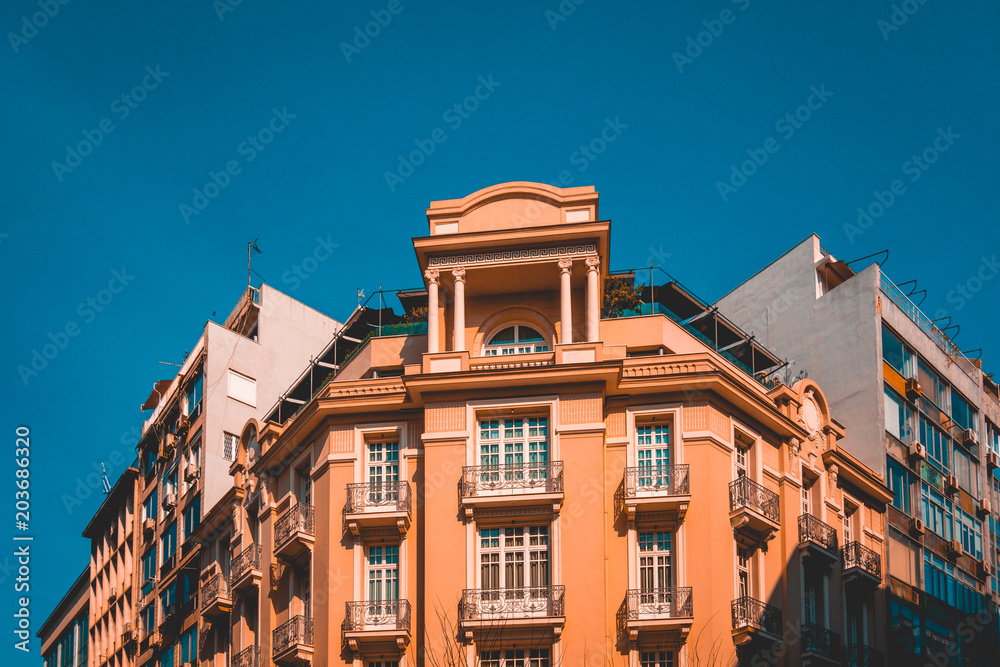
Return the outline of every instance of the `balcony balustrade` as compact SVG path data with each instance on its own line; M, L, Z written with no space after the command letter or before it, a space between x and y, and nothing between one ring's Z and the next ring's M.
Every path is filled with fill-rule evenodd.
M404 651L410 640L411 606L407 600L373 600L347 602L343 629L345 639L352 651L368 654L397 651Z
M310 553L315 541L314 530L314 507L301 503L297 503L280 516L275 524L275 555L287 561L296 561L306 556Z
M776 641L780 640L782 633L782 611L777 608L749 596L743 596L733 601L731 605L733 634L737 644L741 645L747 643L757 636Z
M845 647L844 652L844 663L846 667L883 667L885 660L883 653L872 648L861 644L850 644Z
M262 577L261 564L261 551L259 545L254 544L232 558L230 579L232 591L241 592L259 586Z
M202 613L210 618L226 614L232 609L232 600L227 580L223 573L216 573L208 579L202 587L201 596L201 605Z
M644 641L674 643L685 640L693 623L693 601L692 590L689 586L657 589L629 589L618 613L618 626L619 636L625 635L633 646L642 634Z
M616 494L616 508L619 513L625 512L630 524L634 524L637 517L644 514L657 514L656 519L674 523L684 519L690 500L689 464L676 465L648 466L626 468L620 492Z
M804 555L819 561L823 564L829 564L836 560L839 555L837 536L836 530L832 527L811 514L804 514L799 517L798 525L799 537L799 547Z
M730 483L730 522L737 536L745 546L754 547L772 539L778 529L780 520L780 503L778 494L753 481L749 477L742 476Z
M292 665L302 663L310 663L314 652L313 643L313 620L302 615L297 615L277 627L272 634L272 658L275 663L286 665Z
M359 538L362 530L369 527L396 526L401 535L405 534L410 524L412 508L412 497L409 482L396 480L394 481L372 481L364 483L347 485L347 499L344 510L345 528Z
M813 623L802 623L802 651L804 664L840 664L841 644L839 635Z
M470 640L477 632L500 631L509 632L524 629L529 635L536 636L541 632L550 631L555 636L559 635L565 621L564 598L566 587L559 585L520 588L464 589L459 606L459 628Z
M464 466L461 482L461 499L467 518L471 518L477 507L515 506L552 504L554 511L558 511L563 498L563 461L558 461L512 463L493 466Z
M260 648L256 646L252 646L244 649L232 657L231 662L231 667L263 667Z
M882 581L881 564L881 557L879 553L857 541L850 541L843 547L843 578L846 583L857 583L869 586L878 586Z

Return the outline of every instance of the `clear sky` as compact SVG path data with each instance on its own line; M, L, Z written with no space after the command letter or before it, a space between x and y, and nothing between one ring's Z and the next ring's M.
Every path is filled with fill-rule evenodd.
M335 318L345 319L356 303L356 291L420 286L409 237L427 234L424 210L430 200L456 198L497 182L524 180L598 187L602 217L613 220L612 269L659 263L709 303L814 231L837 257L850 260L889 248L886 272L898 282L916 278L927 293L925 312L950 314L961 327L958 345L984 349L987 370L1000 368L997 245L998 3L716 0L634 3L577 1L423 3L416 0L279 3L257 0L193 0L135 4L68 0L8 0L0 10L4 213L0 219L0 277L4 285L2 402L8 529L13 534L14 427L28 424L32 433L33 634L87 561L89 544L79 535L102 498L85 478L105 461L114 481L128 456L153 382L166 377L194 344L207 318L224 318L246 284L246 242L259 237L255 268L269 283ZM51 340L65 343L37 374L21 372ZM13 572L0 569L4 619L13 607ZM7 639L0 650L3 664L24 664ZM302 264L322 246L326 261ZM858 224L860 206L873 216Z

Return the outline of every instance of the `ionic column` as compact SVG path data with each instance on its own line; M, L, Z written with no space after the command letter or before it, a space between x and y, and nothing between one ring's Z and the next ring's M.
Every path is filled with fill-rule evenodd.
M600 261L598 257L588 257L585 261L587 268L586 291L586 340L593 343L599 339L599 323L600 315L599 292L599 267Z
M427 269L424 274L428 282L428 353L435 353L439 351L438 314L439 278L439 271L434 269Z
M561 308L560 337L560 343L565 344L572 343L572 329L571 282L572 260L568 259L563 259L558 262L558 266L560 270Z
M455 351L461 351L466 349L465 342L465 276L466 272L464 268L459 267L452 270L452 274L454 278L454 293L455 297L454 314L454 347Z

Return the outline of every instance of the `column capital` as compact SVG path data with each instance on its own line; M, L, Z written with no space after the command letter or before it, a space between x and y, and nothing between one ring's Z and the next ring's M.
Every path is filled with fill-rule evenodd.
M591 256L586 258L585 262L587 267L588 267L588 271L599 271L600 261L599 257L595 256Z
M456 282L465 282L466 270L462 267L457 267L450 271Z
M560 270L560 273L567 273L572 270L573 260L564 258L558 261L558 266Z
M436 269L429 269L424 272L424 276L430 284L438 284L439 282L440 272Z

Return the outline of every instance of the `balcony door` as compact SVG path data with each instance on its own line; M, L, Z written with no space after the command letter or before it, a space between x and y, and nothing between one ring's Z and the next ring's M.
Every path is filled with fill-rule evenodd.
M480 529L480 587L484 589L483 600L489 606L491 600L501 606L504 602L510 602L516 606L522 601L527 601L532 608L538 606L529 600L549 600L550 575L549 526L544 526L490 528Z
M669 485L670 479L667 468L671 463L670 425L648 425L646 426L637 426L636 453L637 466L640 470L637 478L639 488L655 488Z
M737 586L739 598L750 597L754 597L755 593L752 578L752 564L750 550L738 546L737 551Z
M365 609L364 626L375 626L387 624L394 624L397 613L397 601L399 597L399 545L389 545L385 546L367 546L368 603Z
M385 442L369 442L368 447L368 464L369 502L375 504L381 504L397 500L399 473L399 441L387 441Z
M515 489L525 486L537 485L537 480L548 479L548 465L550 455L547 417L516 417L507 419L479 420L479 464L485 468L480 474L480 481L499 489Z
M670 614L674 605L674 576L672 560L672 533L659 531L657 532L642 532L638 534L638 562L639 596L639 613Z

